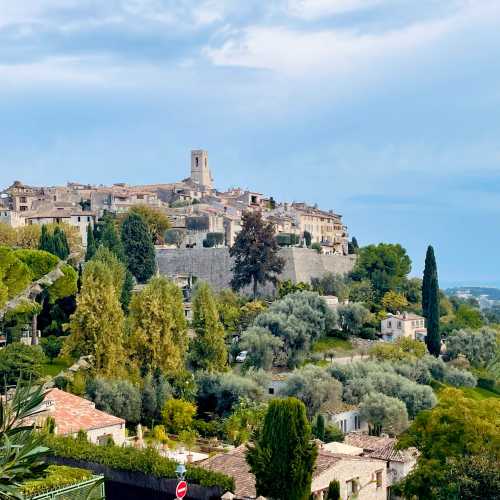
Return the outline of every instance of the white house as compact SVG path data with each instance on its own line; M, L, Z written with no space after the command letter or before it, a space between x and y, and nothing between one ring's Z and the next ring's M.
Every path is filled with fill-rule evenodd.
M359 408L354 405L350 405L342 402L337 404L332 404L326 403L321 409L321 413L324 417L327 424L336 424L344 434L352 432L361 432L369 430L367 422L361 419Z
M424 340L427 334L427 330L425 326L425 318L415 314L404 312L405 313L395 315L389 314L388 317L381 321L381 331L382 335L385 340L393 341L400 337L407 337L416 340Z

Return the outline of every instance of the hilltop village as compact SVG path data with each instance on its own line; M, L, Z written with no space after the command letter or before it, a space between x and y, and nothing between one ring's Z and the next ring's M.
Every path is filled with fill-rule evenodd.
M412 261L401 244L383 243L361 246L350 236L341 215L302 203L279 201L273 197L237 188L221 191L215 188L206 150L192 150L189 178L171 184L98 186L74 183L63 186L29 186L17 181L0 193L0 378L5 381L0 396L0 445L6 458L0 465L0 491L14 491L18 498L51 498L97 490L99 499L124 500L139 498L188 498L194 500L386 500L499 498L500 320L497 310L483 311L474 297L448 297L440 290L434 248L428 245L423 278L411 276Z

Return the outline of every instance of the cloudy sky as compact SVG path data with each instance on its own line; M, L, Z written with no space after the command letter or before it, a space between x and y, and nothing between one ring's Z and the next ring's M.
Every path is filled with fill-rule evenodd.
M174 181L188 175L190 148L207 148L218 188L239 185L287 200L307 201L343 214L352 234L363 244L382 241L401 242L411 254L414 274L420 274L427 244L435 245L442 284L455 282L500 283L500 0L244 0L0 0L0 186L10 184L15 178L31 184L54 184L68 181L149 183Z

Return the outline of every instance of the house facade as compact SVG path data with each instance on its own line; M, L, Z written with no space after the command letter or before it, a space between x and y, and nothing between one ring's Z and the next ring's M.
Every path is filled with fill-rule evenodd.
M344 403L340 403L332 405L326 404L322 407L321 412L325 419L325 423L337 425L344 434L352 432L363 432L368 430L368 425L366 421L362 420L359 409L357 406Z
M392 341L402 337L407 337L416 340L424 340L427 334L427 330L425 326L425 318L415 314L404 312L405 313L395 315L389 314L388 317L381 321L381 333L384 340Z

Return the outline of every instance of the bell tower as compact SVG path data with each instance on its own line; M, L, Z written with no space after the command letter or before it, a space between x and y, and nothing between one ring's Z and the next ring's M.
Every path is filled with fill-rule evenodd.
M208 164L208 152L204 150L191 150L191 180L195 183L205 188L212 189L213 185L213 181L210 170Z

